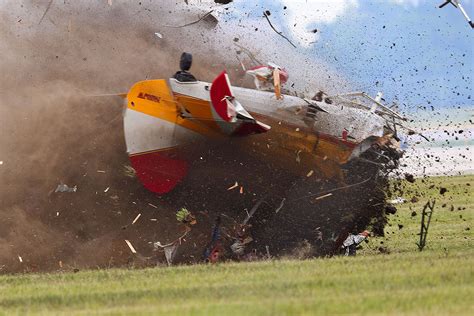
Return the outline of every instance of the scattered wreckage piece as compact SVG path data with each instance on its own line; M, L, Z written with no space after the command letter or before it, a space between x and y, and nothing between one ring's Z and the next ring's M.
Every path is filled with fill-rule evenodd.
M212 231L211 235L211 239L209 243L206 247L203 254L203 258L205 262L217 263L223 250L221 239L221 217L217 215Z
M55 190L53 191L56 193L60 192L62 193L64 192L73 193L77 191L77 186L71 187L65 184L59 184Z
M132 253L134 254L138 253L137 252L129 240L125 240L125 242L129 248Z
M281 92L281 85L287 82L289 76L286 70L275 64L268 62L267 65L258 65L246 71L246 74L251 75L254 79L254 84L258 90L265 90L274 91L277 100L281 100L283 98Z
M368 238L369 234L370 233L366 230L356 235L352 234L349 234L342 244L341 249L344 253L344 256L355 256L356 254L357 246L361 243Z
M388 201L388 203L393 204L401 204L406 202L406 199L405 199L401 197L395 197L397 198Z
M263 15L266 19L270 26L276 33L282 37L287 41L295 48L296 48L296 45L292 43L290 39L284 35L283 34L283 33L277 30L276 29L271 22L268 16L270 15L269 12L270 11L265 11L264 10Z
M432 216L433 212L434 212L435 200L431 201L430 199L424 206L422 210L422 213L420 225L420 234L419 232L420 239L417 245L420 252L423 250L426 245L426 240L428 233L428 231Z
M141 213L139 213L132 222L132 225L134 225L138 220L141 216Z
M156 251L161 249L164 251L166 262L167 260L168 267L172 265L178 250L179 246L181 245L182 241L186 236L189 232L191 230L186 230L182 235L172 242L168 243L169 244L162 245L159 241L154 243L153 244L154 250Z
M263 196L262 198L257 201L257 202L248 213L247 216L242 223L243 226L247 225L247 224L252 216L253 216L259 207L265 200L267 197L268 196Z
M227 187L227 191L233 190L234 189L238 187L239 185L237 181L236 180L235 184L228 188Z
M219 21L217 17L214 13L214 10L210 10L202 16L196 20L192 22L177 26L171 25L164 25L165 27L176 28L181 28L189 26L194 25L202 21L208 22L211 27L215 27L218 23Z
M472 20L470 18L467 13L464 9L460 1L461 0L448 0L446 1L440 5L439 4L439 8L443 8L444 7L448 4L452 4L455 8L459 9L464 17L467 21L471 28L474 28L474 24Z

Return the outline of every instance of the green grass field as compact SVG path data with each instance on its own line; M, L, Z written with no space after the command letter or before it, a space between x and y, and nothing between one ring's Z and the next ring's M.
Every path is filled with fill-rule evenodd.
M124 270L114 269L74 273L34 274L0 276L0 314L106 314L227 315L282 315L293 314L302 315L325 314L379 314L474 315L474 250L472 227L474 212L473 190L466 183L474 184L474 176L437 178L405 185L405 198L410 199L415 195L419 195L419 202L400 204L398 213L391 217L386 238L372 238L355 259L343 257L297 261L290 260L210 265L186 266L138 270ZM419 253L417 246L421 206L429 199L436 198L436 205L425 250ZM439 194L439 186L449 189L443 196ZM381 253L379 247L386 249L390 253Z

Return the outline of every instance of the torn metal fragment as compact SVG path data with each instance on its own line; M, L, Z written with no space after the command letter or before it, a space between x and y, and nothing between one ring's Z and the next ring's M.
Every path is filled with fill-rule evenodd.
M166 260L169 267L173 262L175 257L178 249L179 243L175 243L171 245L164 247L164 251Z

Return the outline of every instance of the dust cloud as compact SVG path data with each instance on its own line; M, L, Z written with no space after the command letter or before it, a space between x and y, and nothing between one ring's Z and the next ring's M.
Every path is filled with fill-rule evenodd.
M291 62L285 59L291 48L280 48L281 42L271 30L253 36L253 28L237 27L234 20L227 21L224 9L216 29L204 23L182 28L171 28L194 20L209 8L201 6L194 7L172 1L161 1L157 4L147 1L113 1L112 7L105 1L90 2L66 1L4 1L0 6L0 70L2 74L0 81L0 229L0 273L28 271L48 271L117 266L140 266L156 264L156 255L150 243L160 240L164 242L175 239L180 232L175 226L174 211L182 205L196 205L210 196L204 191L198 191L192 179L183 184L183 193L161 198L145 190L138 181L127 173L128 159L123 138L122 118L123 100L119 97L102 95L124 93L136 81L154 78L168 78L175 72L181 50L194 53L193 73L200 79L209 81L226 67L234 84L242 86L249 85L236 58L235 34L241 39L239 43L253 50L268 48L260 55L264 62L271 59L286 66L290 73L298 74L298 66L308 62L303 55L295 55ZM235 213L254 204L256 198L249 194L243 199L232 198L224 203L211 201L198 212L198 224L189 238L193 241L183 246L181 262L199 262L202 250L195 246L208 239L214 218L226 204L233 204ZM313 60L313 76L306 81L314 87L328 89L348 83L323 63ZM278 218L265 217L281 200L275 197L256 219L255 228L263 222L277 223ZM337 226L365 228L375 211L368 208L369 216L359 224L350 219L343 223L337 222ZM275 233L262 228L260 249L270 243ZM59 183L78 187L75 193L53 193ZM125 239L132 241L140 256L133 256L125 243ZM214 185L224 187L230 181L230 177L217 180ZM326 219L329 209L319 215L329 226L334 219ZM298 228L302 235L306 229L287 222L287 227ZM135 225L130 224L139 213L142 217ZM200 177L203 169L195 169L196 177ZM292 230L284 230L285 238L289 238ZM271 250L285 250L285 246L275 246ZM295 221L294 217L284 215L287 221ZM277 197L282 187L274 186ZM154 32L160 32L164 38L158 38ZM328 72L332 74L332 80L326 80ZM301 83L294 88L307 89ZM292 182L282 174L281 180ZM251 167L254 162L249 160L246 166ZM306 212L302 217L308 218L312 215ZM305 241L301 235L296 243Z

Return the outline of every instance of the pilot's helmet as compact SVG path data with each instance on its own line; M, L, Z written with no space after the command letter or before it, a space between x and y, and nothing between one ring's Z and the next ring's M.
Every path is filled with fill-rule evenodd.
M192 54L185 52L183 52L180 59L180 69L183 71L187 71L191 68L192 62Z

